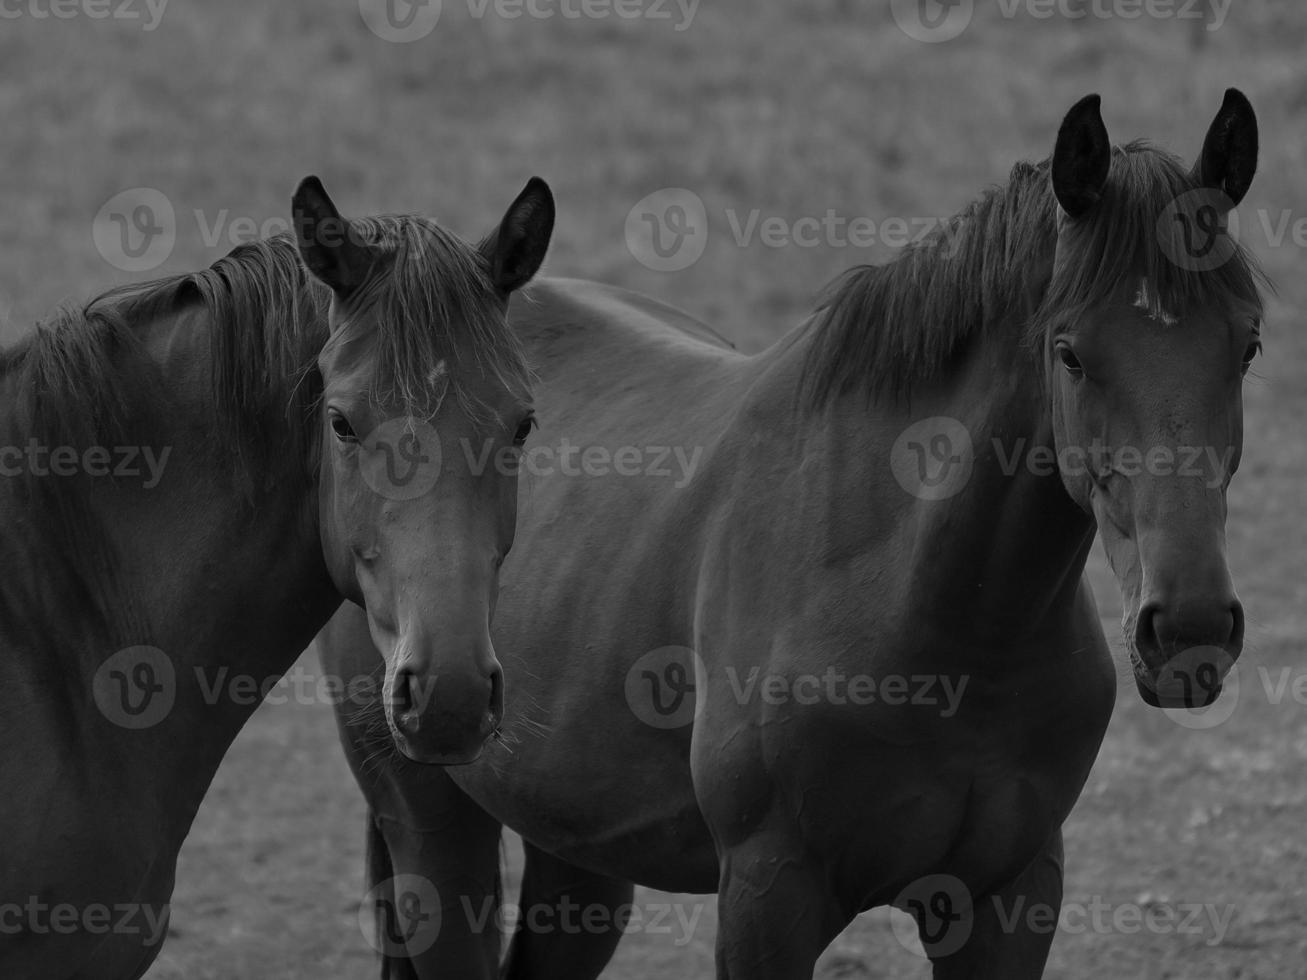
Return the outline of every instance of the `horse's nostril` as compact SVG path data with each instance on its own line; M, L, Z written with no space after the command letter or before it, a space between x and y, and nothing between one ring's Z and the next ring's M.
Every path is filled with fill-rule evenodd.
M488 707L488 711L493 724L497 727L502 717L503 705L503 692L502 671L497 665L492 671L490 677L490 693Z
M1236 599L1232 604L1231 609L1232 627L1229 642L1230 646L1241 649L1244 637L1245 623L1244 612L1241 602Z
M1163 643L1156 631L1157 604L1149 603L1142 606L1137 617L1135 633L1135 647L1141 654L1154 653L1162 647Z
M395 676L391 692L391 701L395 722L403 729L408 727L405 723L410 717L414 702L412 686L414 678L411 672L405 669L400 669Z
M1167 655L1183 648L1206 645L1224 647L1237 647L1242 644L1244 621L1242 606L1237 599L1210 599L1166 604L1158 602L1145 603L1140 609L1136 627L1136 647L1142 653Z

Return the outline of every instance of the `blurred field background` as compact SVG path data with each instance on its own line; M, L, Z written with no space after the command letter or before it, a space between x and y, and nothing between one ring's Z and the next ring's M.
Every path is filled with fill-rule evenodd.
M1305 674L1301 637L1307 622L1302 491L1307 472L1307 371L1305 242L1273 231L1306 217L1307 11L1288 4L1240 0L1215 32L1176 19L1006 18L982 1L968 29L949 43L921 44L896 27L886 2L705 0L683 31L671 21L473 16L465 0L447 0L435 31L416 44L385 43L367 28L356 0L172 1L152 32L139 19L35 18L26 0L0 22L0 118L6 119L0 198L0 315L8 341L57 304L133 278L105 262L92 243L91 223L104 202L128 187L158 188L177 210L177 245L157 273L194 269L230 250L230 220L283 217L297 179L317 172L347 213L423 210L471 238L482 234L532 173L549 179L560 216L546 272L624 284L685 307L750 351L766 346L805 315L821 285L846 266L886 256L883 248L739 246L724 214L928 218L952 214L1021 160L1047 156L1062 112L1080 95L1099 90L1114 141L1145 135L1192 158L1228 84L1248 93L1261 118L1262 168L1241 210L1241 233L1280 287L1265 328L1267 354L1248 383L1246 458L1231 493L1230 558L1250 622L1238 698L1228 722L1195 732L1141 703L1128 682L1097 765L1067 829L1067 902L1147 909L1190 903L1233 906L1233 922L1219 945L1211 932L1061 930L1047 976L1245 980L1301 976L1307 952L1307 704L1268 695L1265 681ZM288 704L262 707L226 759L181 858L171 938L148 978L341 978L373 975L372 955L357 924L364 809L337 746L329 706ZM658 274L638 264L622 240L628 210L649 192L686 187L704 199L711 229L704 257L685 271ZM628 936L608 974L616 980L711 977L714 907L709 900L688 944L654 934ZM820 977L926 977L929 970L896 941L882 912L862 916L824 957ZM1110 638L1117 638L1118 592L1095 554L1092 572Z

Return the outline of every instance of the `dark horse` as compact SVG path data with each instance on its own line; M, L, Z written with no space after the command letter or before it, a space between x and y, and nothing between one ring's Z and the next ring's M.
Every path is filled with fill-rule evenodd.
M529 427L529 372L505 320L509 294L537 271L552 228L553 201L543 182L532 181L482 247L470 246L426 219L410 216L343 220L315 177L302 183L293 201L296 234L242 246L204 271L111 291L37 329L0 359L2 556L0 766L6 788L0 826L0 977L135 978L144 974L163 941L179 849L226 749L271 683L281 676L346 596L362 605L385 663L385 714L401 751L419 760L468 760L499 722L502 689L487 626L499 562L514 536L517 482L496 472L474 473L452 456L435 472L433 440L477 436L500 447L522 441Z
M373 873L421 875L441 896L441 928L387 962L391 976L495 977L500 935L482 911L494 900L501 825L519 831L527 845L520 920L502 971L513 980L596 977L616 946L633 881L668 891L719 892L717 976L737 980L810 977L820 952L861 910L890 903L914 912L937 977L1039 977L1052 936L1011 909L1061 905L1062 827L1092 766L1113 706L1117 675L1082 571L1097 528L1127 601L1126 629L1137 686L1148 703L1197 711L1211 701L1242 643L1243 617L1224 557L1225 494L1242 446L1242 377L1259 348L1261 276L1223 227L1256 170L1256 119L1243 95L1229 91L1193 170L1148 144L1110 145L1095 95L1070 109L1048 162L1016 165L1007 183L969 206L944 234L885 265L848 272L810 321L753 358L727 350L689 317L639 296L588 283L542 281L509 317L536 369L543 444L530 448L516 548L506 564L494 632L513 691L499 743L467 767L365 766L366 738L339 712L345 746L373 810ZM360 616L345 610L325 630L324 660L338 672L364 671L377 659ZM677 447L695 471L653 467L654 447ZM590 911L585 929L560 925L563 906Z

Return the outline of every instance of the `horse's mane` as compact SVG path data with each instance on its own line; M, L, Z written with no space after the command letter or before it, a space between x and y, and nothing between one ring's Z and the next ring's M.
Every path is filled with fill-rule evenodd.
M0 441L17 446L32 440L45 447L147 446L159 443L163 370L146 352L145 329L157 319L199 308L207 319L209 418L203 441L249 502L265 487L306 494L315 479L319 435L313 422L323 387L315 359L328 341L329 290L306 273L291 237L281 236L241 245L206 269L107 290L80 306L65 306L0 355L0 381L12 391ZM480 371L524 394L530 389L525 357L496 304L483 252L424 219L406 215L355 219L352 228L382 254L369 279L342 308L343 325L330 342L369 331L376 369L369 393L411 411L433 410L451 389L466 407L475 408L465 390L468 370ZM106 624L117 620L111 597L98 595L112 569L102 529L91 519L82 479L50 478L26 468L4 481L16 495L24 528L0 539L0 559L40 562L32 573L34 593L64 595ZM41 626L40 611L0 595L0 618ZM447 371L432 370L445 360Z
M939 375L970 340L986 329L1016 320L1036 342L1052 328L1112 300L1139 277L1146 277L1154 313L1211 304L1223 309L1242 304L1260 312L1264 278L1253 257L1235 241L1230 259L1206 272L1170 260L1157 225L1169 205L1199 185L1178 158L1141 140L1114 149L1108 181L1098 206L1063 240L1072 246L1053 268L1057 231L1057 207L1049 177L1050 161L1016 164L1006 184L988 191L927 238L884 265L854 267L828 286L808 329L816 331L803 371L803 403L817 409L836 396L856 391L870 399L885 393L896 397Z
M157 379L138 334L142 324L199 303L215 326L209 331L211 420L215 447L249 469L277 459L305 459L317 441L307 425L322 390L314 359L327 341L328 290L305 272L292 239L285 235L243 244L206 269L105 291L80 307L64 307L14 346L0 353L0 377L12 376L20 395L15 416L26 420L25 433L49 445L116 444L139 434L141 399ZM522 395L530 388L524 352L487 297L493 295L482 253L429 220L410 216L380 216L351 222L362 238L389 256L350 300L334 345L367 330L374 352L373 397L416 411L430 411L450 386L468 411L476 408L465 384L469 368ZM432 388L432 369L443 360L449 365L441 388Z

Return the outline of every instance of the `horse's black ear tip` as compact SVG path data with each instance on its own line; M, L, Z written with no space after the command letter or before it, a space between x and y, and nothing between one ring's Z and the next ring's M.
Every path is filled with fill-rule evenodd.
M1232 87L1226 90L1221 108L1222 114L1230 114L1242 116L1255 122L1255 113L1250 101L1243 92L1236 88Z
M325 189L319 177L315 175L308 175L299 182L292 197L293 206L300 209L307 207L312 201L320 201L327 197Z
M528 181L524 192L537 198L551 210L554 206L554 198L551 188L545 180L538 176L532 176Z
M1077 116L1086 115L1101 115L1101 96L1097 93L1091 93L1084 96L1075 103L1070 110L1069 115Z
M1229 87L1224 91L1223 102L1223 106L1228 107L1235 106L1251 108L1251 104L1242 91L1235 87Z

